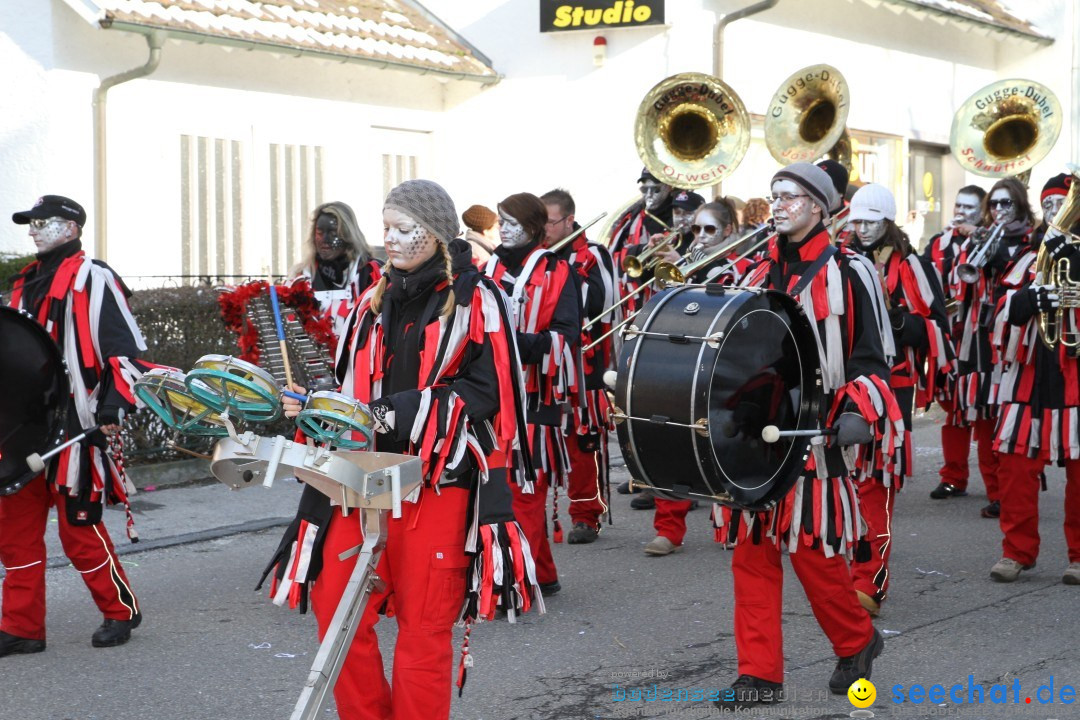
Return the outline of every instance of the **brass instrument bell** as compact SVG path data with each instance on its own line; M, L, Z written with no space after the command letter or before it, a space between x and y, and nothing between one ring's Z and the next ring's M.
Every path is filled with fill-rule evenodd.
M799 162L812 162L828 154L850 170L851 164L850 140L846 130L849 90L845 79L839 70L826 64L817 64L797 71L787 78L774 94L764 121L765 142L772 156L783 165ZM846 153L842 142L847 137Z

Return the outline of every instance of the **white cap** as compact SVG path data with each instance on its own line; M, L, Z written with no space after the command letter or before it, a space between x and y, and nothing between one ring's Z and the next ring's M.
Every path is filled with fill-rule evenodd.
M861 220L875 221L884 219L895 221L896 213L896 204L892 193L882 185L874 183L870 183L859 188L852 198L850 204L849 223Z

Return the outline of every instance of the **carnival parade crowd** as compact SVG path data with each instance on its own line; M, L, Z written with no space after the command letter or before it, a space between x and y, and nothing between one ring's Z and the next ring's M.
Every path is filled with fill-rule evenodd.
M304 257L289 282L308 283L334 328L336 388L369 408L377 451L420 457L424 482L388 521L386 546L376 571L382 583L368 600L333 692L341 718L449 718L453 685L462 686L471 663L467 648L455 659L451 628L537 610L562 587L550 543L587 546L602 539L611 500L609 444L620 416L611 382L623 347L678 269L680 285L786 293L805 312L821 381L816 436L791 488L766 509L716 503L711 516L715 540L730 550L738 673L716 704L729 709L777 702L784 683L781 584L785 554L838 661L827 686L838 695L870 673L886 642L873 623L889 599L894 498L913 474L912 414L938 403L947 415L940 434L945 463L930 497L943 502L968 493L972 441L989 501L980 514L1000 523L1003 557L987 571L987 581L1011 583L1039 560L1039 494L1047 464L1064 465L1066 558L1041 558L1069 585L1080 585L1080 358L1072 343L1078 324L1061 284L1080 263L1080 246L1053 222L1074 189L1075 174L1056 174L1042 186L1036 211L1024 183L1012 176L957 192L951 221L919 253L898 223L896 198L881 184L848 187L849 170L834 160L786 165L773 176L768 197L742 201L672 187L645 168L636 180L641 198L617 214L603 231L582 226L570 191L520 192L463 211L438 182L412 178L391 189L383 205L385 264L375 259L350 206L338 201L319 205L312 214ZM102 502L127 503L127 487L108 448L124 417L137 403L132 387L154 364L138 359L147 346L126 303L130 292L115 271L87 256L79 241L87 213L72 199L48 194L12 220L28 226L38 258L20 273L6 302L39 322L57 343L73 377L66 435L101 426L0 501L0 559L4 567L0 656L45 651L45 526L49 507L56 505L64 548L104 616L92 640L95 647L123 645L142 621L142 610L101 521ZM365 528L328 497L307 485L292 523L263 573L275 602L316 614L320 639L327 633L354 567ZM655 535L643 552L660 558L680 550L687 532L686 515L700 501L627 482L616 491L635 495L632 507L653 512ZM373 626L385 615L398 623L392 669L386 672ZM309 389L295 383L281 401L287 418L300 415ZM1047 258L1063 270L1051 279L1036 272ZM1048 318L1055 318L1060 340L1043 343ZM559 516L561 495L568 499L569 518Z

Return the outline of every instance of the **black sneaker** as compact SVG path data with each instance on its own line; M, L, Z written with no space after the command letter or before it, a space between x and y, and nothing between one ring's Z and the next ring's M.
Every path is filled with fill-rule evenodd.
M655 509L655 500L653 494L651 493L644 493L638 497L635 497L630 504L631 508L638 510L648 510Z
M549 597L558 593L561 589L561 585L558 580L551 583L540 583L538 586L543 597Z
M0 631L0 657L15 654L31 654L41 652L46 649L46 641L28 638L24 638Z
M981 517L995 519L1000 517L1000 501L994 500L980 510Z
M142 618L141 613L136 613L132 620L118 620L106 618L103 623L94 633L92 637L92 646L98 648L113 647L122 645L129 641L131 636L131 631L139 626Z
M599 531L597 527L583 522L577 522L574 525L567 538L569 544L588 544L596 541L598 537Z
M966 490L959 489L951 483L941 482L935 489L930 492L931 499L945 499L951 497L962 497L967 496Z
M616 490L617 493L626 495L639 493L642 491L638 486L631 490L629 481L625 481L619 485Z
M719 699L712 702L716 707L722 710L734 710L753 706L779 703L783 698L783 685L745 674L739 676L730 687L721 690Z
M840 695L847 693L851 685L860 678L871 679L872 667L873 660L880 655L885 645L883 637L875 627L870 643L858 653L852 656L839 658L835 669L829 681L829 688L832 693Z

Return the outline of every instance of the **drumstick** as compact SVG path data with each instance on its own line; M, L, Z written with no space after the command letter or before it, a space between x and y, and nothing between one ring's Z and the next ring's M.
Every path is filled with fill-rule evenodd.
M99 429L100 425L96 425L81 433L81 434L42 454L34 453L26 457L25 461L29 468L36 473L44 470L46 461L70 446L83 440L89 434Z
M288 390L291 390L293 385L291 369L289 358L281 316L278 297L276 287L272 282L269 285L270 298L278 337L279 345L282 356L286 378L286 385Z
M782 431L775 425L768 425L763 428L761 434L762 439L767 443L774 443L783 437L807 437L828 436L838 434L835 428L818 429L796 430L786 430Z

